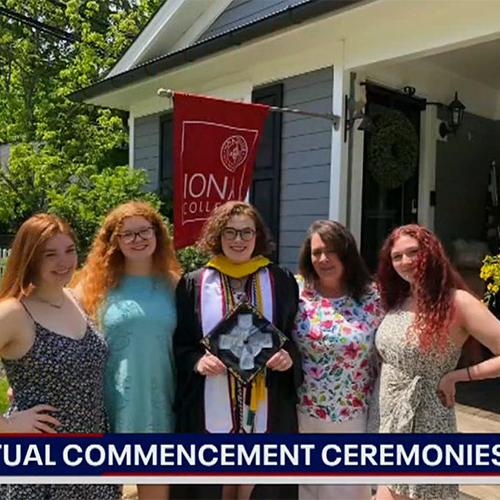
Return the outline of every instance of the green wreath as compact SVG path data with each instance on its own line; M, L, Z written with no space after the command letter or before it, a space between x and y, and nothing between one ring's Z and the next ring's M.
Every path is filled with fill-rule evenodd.
M368 147L368 169L378 184L388 189L393 189L401 186L412 176L417 168L419 144L418 135L409 119L402 112L395 110L383 112L375 121L375 128Z

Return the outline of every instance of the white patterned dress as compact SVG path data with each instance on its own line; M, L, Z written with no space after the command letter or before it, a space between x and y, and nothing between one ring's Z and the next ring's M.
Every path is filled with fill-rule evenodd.
M374 343L375 333L383 314L378 294L375 289L371 289L359 301L348 295L336 298L322 297L316 290L304 287L303 279L299 276L298 280L300 291L299 309L294 330L294 337L303 357L303 365L304 381L298 391L299 399L298 411L322 420L332 422L344 422L366 413L374 385L377 371Z
M418 345L418 340L409 328L414 318L414 312L397 309L387 313L378 330L376 338L376 347L382 360L380 376L373 399L373 409L370 413L370 429L385 433L456 433L456 418L454 409L445 408L437 396L438 383L444 374L456 368L461 351L450 339L445 351L441 353L437 351L423 354ZM458 485L399 484L389 486L395 493L419 500L445 500L458 498Z

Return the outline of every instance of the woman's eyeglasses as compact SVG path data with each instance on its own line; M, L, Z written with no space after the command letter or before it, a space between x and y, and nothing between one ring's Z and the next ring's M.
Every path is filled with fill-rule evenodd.
M249 241L255 236L256 232L253 228L246 228L239 230L231 227L227 227L222 230L222 234L223 238L230 241L236 239L239 234L241 240L245 241Z
M150 227L140 229L139 231L125 231L121 233L117 233L123 243L127 244L134 243L138 236L142 240L149 240L153 237L155 233L154 229L151 225Z

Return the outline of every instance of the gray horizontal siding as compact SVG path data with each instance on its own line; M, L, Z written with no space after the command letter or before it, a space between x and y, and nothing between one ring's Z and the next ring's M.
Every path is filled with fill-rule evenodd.
M280 263L293 270L297 268L298 254L308 227L315 220L328 218L331 150L331 123L327 120L284 113L283 118L281 192L280 209ZM332 106L333 76L333 68L329 67L291 78L284 81L284 106L322 113L331 112Z
M316 150L323 150L326 143L327 144L331 137L331 131L321 131L321 132L302 134L304 135L297 135L290 137L284 138L282 145L282 152L286 155L292 155L290 154Z
M214 22L198 39L200 41L220 34L224 32L256 20L294 5L305 2L302 0L234 0Z
M311 217L306 214L301 214L299 215L288 215L282 216L280 220L281 228L288 231L296 231L297 226L302 227L308 227L311 222Z
M280 209L280 217L291 216L306 215L314 217L319 218L325 218L328 211L327 209L325 214L324 208L318 211L318 207L328 207L329 198L321 198L308 199L286 200L281 200Z
M304 128L307 128L308 133L312 134L313 133L324 132L324 124L322 121L315 118L310 118L308 117L293 121L288 121L286 125L286 137L291 138L303 135L304 133Z
M289 153L283 157L283 161L287 163L287 168L295 168L302 169L306 166L313 166L329 164L331 156L331 149L329 144L328 146L314 151L314 155L311 155L309 151L302 151Z
M329 182L329 165L321 165L315 166L308 167L308 175L306 179L300 179L294 169L288 169L282 173L282 182L290 186L295 185L304 185L313 183L314 184L320 182Z
M149 182L146 188L149 191L157 191L159 187L160 149L160 121L159 114L155 114L135 119L134 130L134 168L141 168L147 171Z
M327 109L331 112L332 101L331 97L329 98L317 98L312 94L306 99L294 102L294 106L299 107L304 111L319 113L325 113ZM290 122L298 121L303 120L309 119L299 115L292 115L290 118ZM304 88L304 92L307 90Z
M329 191L329 183L321 180L316 180L316 182L312 182L309 176L307 166L301 171L295 171L300 176L307 176L308 183L305 182L306 177L302 182L287 185L286 192L282 192L281 200L288 200L292 201L301 199L306 200L310 199L315 200L319 198L327 198ZM318 215L323 213L320 208Z
M298 260L298 250L296 246L286 246L280 245L280 260L283 266L287 267L293 272L297 272L297 264L294 263Z

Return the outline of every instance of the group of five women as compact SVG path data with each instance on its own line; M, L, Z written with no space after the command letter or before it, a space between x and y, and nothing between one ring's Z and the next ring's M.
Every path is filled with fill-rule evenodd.
M130 202L118 207L107 216L80 271L73 277L77 264L75 237L69 225L53 215L41 214L29 218L18 231L0 288L0 353L13 393L11 408L0 420L0 432L41 433L160 432L261 433L267 432L348 433L375 430L382 432L455 432L455 383L500 376L500 322L470 293L449 262L439 241L430 231L415 224L394 229L382 248L376 282L371 279L350 232L339 223L321 220L312 224L301 248L298 277L269 261L273 246L268 230L255 208L244 202L229 202L215 209L205 224L198 245L211 258L202 269L182 276L167 231L159 213L146 203ZM206 350L200 341L243 300L249 302L287 338L251 383L243 384L218 357ZM372 491L365 485L299 485L298 493L295 485L188 485L172 488L171 498L278 499L369 499ZM45 485L0 485L1 496L8 499L115 499L121 494L114 485ZM458 498L456 485L400 485L377 488L377 499L431 499ZM462 346L471 335L498 355L471 367L455 370ZM168 498L167 485L139 485L139 499Z

